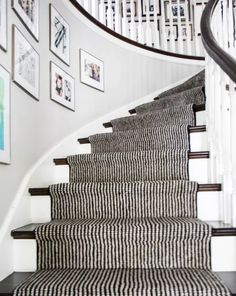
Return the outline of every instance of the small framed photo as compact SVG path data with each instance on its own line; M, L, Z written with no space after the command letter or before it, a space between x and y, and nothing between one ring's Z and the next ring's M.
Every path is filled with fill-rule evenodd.
M179 1L179 4L176 0L171 2L171 6L169 1L165 1L164 4L165 17L165 21L168 22L170 21L170 17L173 21L173 22L177 22L179 17L180 17L181 22L185 22L188 18L190 22L190 10L189 1L186 2L182 0Z
M69 25L65 20L54 7L50 3L50 50L60 59L65 63L68 65L70 64L70 29Z
M81 49L80 50L80 62L81 78L81 82L94 88L104 92L104 62L99 59Z
M165 30L167 41L170 41L171 39L175 41L179 40L178 39L178 27L177 25L173 25L172 28L170 25L166 25L165 28Z
M154 2L156 1L156 5L157 15L161 16L161 0L158 1L158 0L148 0L148 6L149 6L147 10L146 4L146 0L141 0L142 11L142 15L145 16L146 16L147 12L148 12L150 16L154 16Z
M4 50L5 51L7 51L7 0L0 0L0 48Z
M50 66L51 88L51 99L64 106L71 110L75 111L75 85L74 78L67 73L57 65L55 64L56 63L50 62Z
M8 71L0 65L0 163L10 164L10 75Z
M193 39L193 28L192 24L186 25L187 24L182 24L180 28L181 31L182 29L182 32L178 35L181 36L182 36L183 40L184 41L188 40L187 39L192 41Z
M16 26L13 25L13 81L30 95L34 98L38 100L39 98L39 75L40 59L38 54L36 51L19 30Z
M121 14L123 18L124 14L125 13L126 13L126 17L131 17L131 7L132 3L129 1L127 1L126 4L126 12L124 11L123 2L121 4L121 11L122 13ZM133 5L134 17L138 16L137 15L137 2L135 1L134 0Z
M12 6L14 10L26 27L36 40L39 41L39 0L12 0Z

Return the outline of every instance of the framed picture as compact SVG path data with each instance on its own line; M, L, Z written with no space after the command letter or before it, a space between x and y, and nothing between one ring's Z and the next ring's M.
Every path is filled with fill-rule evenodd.
M65 20L54 7L50 3L50 50L59 58L65 63L68 65L70 64L70 28L68 24Z
M80 52L80 60L81 78L81 82L92 87L97 89L101 91L104 91L104 65L103 61L100 60L92 55L81 49Z
M172 1L171 6L169 1L165 1L164 4L165 17L165 21L168 22L170 21L170 17L173 21L173 22L177 22L179 17L180 17L181 22L185 22L187 18L188 18L190 22L190 10L189 1L187 2L180 0L179 3L176 1Z
M176 41L178 40L178 27L177 25L173 25L172 28L170 25L166 25L165 28L165 30L167 41L170 41L171 39L171 38Z
M187 39L192 41L193 39L193 28L192 24L190 24L187 26L186 24L182 24L180 28L181 31L182 29L182 32L178 35L181 36L182 36L183 40L184 41L188 40Z
M74 78L71 76L58 66L52 62L50 62L50 66L51 88L51 99L64 106L74 111L75 109L75 85Z
M148 4L149 6L147 10L146 4L146 0L141 0L142 10L142 15L145 16L147 12L148 12L150 16L153 16L154 14L154 1L156 1L156 3L157 15L161 15L161 0L157 1L159 0L147 0L148 2Z
M39 0L12 0L12 6L14 10L26 27L33 36L38 42L39 38Z
M38 100L39 98L39 75L40 59L38 54L36 51L27 40L17 27L13 25L13 81L23 89L31 96Z
M0 48L4 50L5 51L7 51L7 0L0 0Z
M123 18L124 14L125 13L126 13L126 17L131 17L131 7L132 3L129 1L127 1L126 4L126 12L124 11L123 2L121 4L121 11L122 13L121 14ZM135 0L133 1L133 5L134 17L138 16L137 15L137 2Z
M0 65L0 163L2 163L9 164L10 162L10 75L8 71L6 70Z

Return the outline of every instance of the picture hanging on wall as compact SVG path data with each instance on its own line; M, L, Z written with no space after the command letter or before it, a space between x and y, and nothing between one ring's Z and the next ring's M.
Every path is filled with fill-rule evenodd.
M0 0L0 48L4 50L5 51L7 51L7 0Z
M168 22L170 21L170 17L173 21L173 22L177 22L179 17L180 17L181 22L185 22L188 19L190 22L190 13L189 8L190 10L189 2L184 0L183 2L183 0L178 2L177 1L173 1L172 0L171 5L169 1L165 1L164 4L165 10L164 8L165 14L165 21Z
M177 41L178 39L178 27L177 25L169 26L171 25L166 25L165 28L165 30L167 41L173 40Z
M104 92L104 62L99 59L81 49L80 52L80 60L81 78L81 82L92 87Z
M24 36L18 29L16 26L13 26L13 81L30 95L38 100L39 98L39 61L40 59L38 54L36 51L27 40Z
M131 17L131 9L132 11L131 7L133 2L133 6L134 17L138 16L137 15L137 2L135 0L132 2L128 1L126 3L126 11L123 10L125 10L123 6L123 1L121 4L121 13L123 18L125 12L126 16L127 17Z
M6 70L0 65L0 163L2 163L9 164L10 162L10 75L8 71Z
M39 38L39 0L12 0L12 6L14 10L29 31L38 42Z
M159 0L147 0L148 4L148 10L146 4L146 0L141 0L142 10L142 15L145 16L146 16L147 12L148 12L150 16L153 16L154 14L155 3L153 2L156 2L156 13L157 15L161 15L161 0L157 1Z
M54 7L50 4L50 50L59 58L65 63L68 65L70 64L70 28L68 24L65 20Z
M187 24L182 24L181 26L181 30L182 30L181 34L183 41L190 40L192 41L193 39L193 29L192 24L186 25Z
M74 111L75 109L75 86L74 78L72 77L62 69L54 63L52 61L50 64L51 87L51 99L64 106Z

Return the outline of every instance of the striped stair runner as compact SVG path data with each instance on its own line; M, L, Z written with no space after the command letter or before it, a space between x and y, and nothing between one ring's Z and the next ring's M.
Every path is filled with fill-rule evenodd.
M120 118L112 121L113 133L91 136L92 154L72 155L67 158L70 170L70 183L50 185L52 221L37 227L35 231L37 246L37 271L28 279L15 289L14 296L152 296L229 296L230 292L218 278L210 271L211 265L210 243L212 230L209 225L197 219L197 182L189 182L188 163L189 142L188 125L195 125L195 115L193 111L193 103L200 102L202 98L203 71L182 85L165 93L169 96L174 93L182 93L178 96L173 96L179 102L179 106L171 106L162 102L164 98L155 104L158 108L152 108L154 103L144 105L137 108L142 114L130 117ZM196 98L189 98L190 93ZM167 96L166 101L173 101ZM183 90L186 94L181 98Z

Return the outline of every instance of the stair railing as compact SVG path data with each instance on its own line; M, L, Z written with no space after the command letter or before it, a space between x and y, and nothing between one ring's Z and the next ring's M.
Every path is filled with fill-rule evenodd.
M204 57L204 49L202 45L200 29L200 21L202 12L208 0L69 0L72 2L76 2L91 15L97 20L108 28L119 34L131 40L150 47L182 55Z
M220 206L221 217L224 222L232 224L236 227L236 87L236 0L210 0L209 1L202 15L201 26L202 37L204 46L207 52L206 57L206 90L207 102L206 106L209 150L211 154L211 163L210 165L212 182L222 182L223 186L223 190Z

